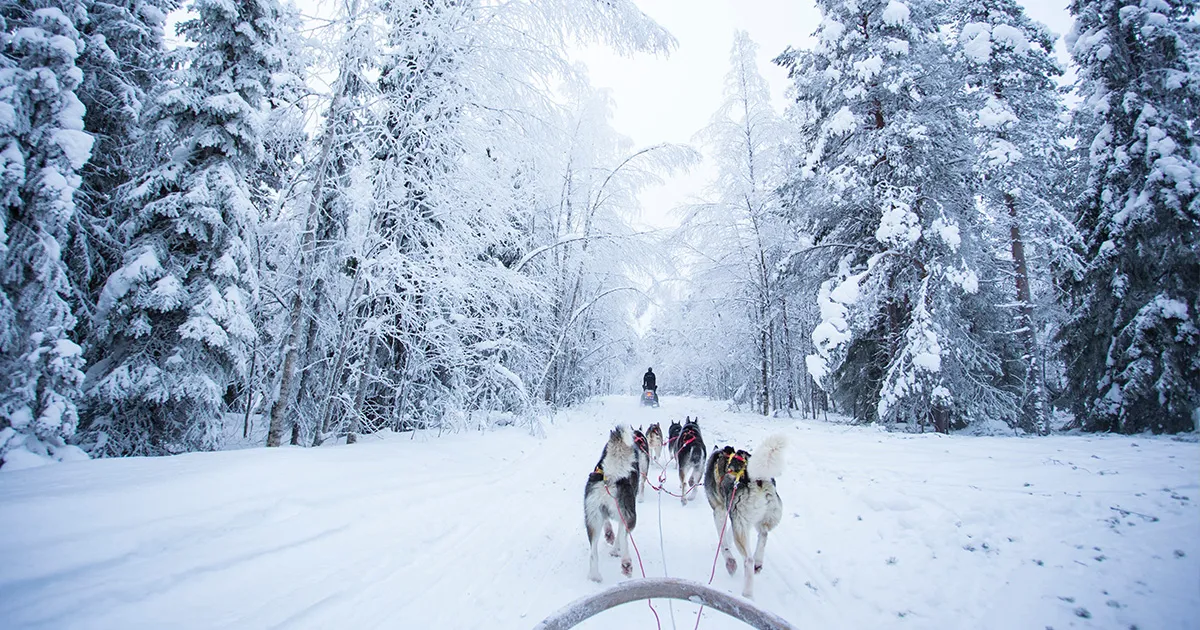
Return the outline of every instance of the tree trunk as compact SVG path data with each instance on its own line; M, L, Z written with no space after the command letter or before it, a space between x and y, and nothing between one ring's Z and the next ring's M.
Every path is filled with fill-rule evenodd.
M298 287L291 307L293 320L282 367L282 375L277 399L271 409L269 429L267 443L267 447L277 447L281 445L284 425L284 414L290 403L292 387L295 374L295 367L299 344L304 322L302 310L303 304L301 287Z
M768 351L767 347L768 339L767 331L764 325L760 332L760 351L761 373L761 413L765 416L769 415L769 398Z
M370 383L370 372L374 363L374 357L377 347L378 335L372 335L365 356L363 367L361 371L355 400L355 404L351 414L351 425L347 434L347 444L353 444L357 442L357 434L361 427L361 419L363 403Z
M1024 352L1026 391L1026 399L1022 406L1024 430L1041 435L1048 433L1048 423L1045 416L1044 390L1038 365L1038 355L1030 284L1023 240L1021 236L1016 199L1012 195L1006 194L1005 201L1010 217L1010 232L1011 252L1014 263L1017 299L1019 303L1017 321Z
M244 418L243 439L248 439L250 431L250 419L253 402L253 383L256 371L258 342L256 338L252 351L252 359L246 391L246 408Z
M328 125L317 167L317 176L312 188L301 248L301 254L297 268L297 278L296 293L291 306L292 325L287 344L278 396L271 410L267 447L280 447L283 429L284 414L291 402L296 363L304 328L304 296L307 283L308 268L314 265L315 240L320 202L333 145L334 130ZM339 94L331 105L329 118L334 116L341 100Z
M787 372L786 386L787 390L787 407L789 411L798 409L797 402L795 379L795 373L792 355L793 353L788 316L788 306L785 299L782 304L783 346L783 350L785 361L785 368Z

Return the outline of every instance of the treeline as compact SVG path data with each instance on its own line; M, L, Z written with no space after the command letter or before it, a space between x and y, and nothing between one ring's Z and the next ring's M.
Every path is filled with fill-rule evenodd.
M636 151L607 124L611 105L565 57L568 41L601 42L624 52L666 53L675 41L628 1L339 0L334 14L304 19L276 0L92 0L0 0L0 387L0 459L9 470L79 456L155 455L216 448L254 423L269 423L268 444L311 444L384 427L458 429L492 423L496 414L528 419L539 404L566 404L605 390L633 351L628 313L639 296L629 278L641 264L625 219L639 189L691 155L671 146ZM166 45L167 16L186 8L177 46Z
M694 278L648 338L647 351L689 391L733 399L766 414L816 411L829 404L858 420L918 430L1012 428L1043 435L1068 411L1074 425L1096 431L1190 432L1200 420L1200 149L1194 137L1200 84L1196 1L1073 0L1075 27L1065 40L1078 73L1069 110L1057 83L1064 71L1053 58L1054 36L1012 0L817 0L823 19L810 50L787 49L775 61L790 71L792 103L781 117L771 109L767 88L755 69L754 47L744 35L735 43L724 104L702 137L716 155L721 174L710 203L693 208L679 240L680 256Z

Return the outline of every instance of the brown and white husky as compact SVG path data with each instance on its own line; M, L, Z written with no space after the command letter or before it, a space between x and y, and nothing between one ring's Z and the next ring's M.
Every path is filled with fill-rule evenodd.
M783 472L783 453L787 439L781 435L774 435L765 439L752 454L728 446L714 450L707 462L705 473L705 488L707 497L713 512L714 522L719 536L724 532L721 542L721 552L725 557L727 569L731 576L736 572L737 564L729 548L729 538L733 541L743 559L744 580L743 597L753 597L753 575L762 570L768 533L779 524L782 514L782 503L776 488L776 479ZM758 532L756 547L752 555L749 548L750 533ZM731 527L725 531L727 518Z

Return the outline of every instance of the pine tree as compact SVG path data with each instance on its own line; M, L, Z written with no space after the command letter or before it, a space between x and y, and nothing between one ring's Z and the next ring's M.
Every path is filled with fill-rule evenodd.
M131 215L122 228L132 235L123 265L108 278L97 308L97 329L108 354L89 371L90 395L95 398L96 414L89 427L98 439L95 449L110 454L164 453L218 446L221 440L221 414L227 389L245 375L256 330L251 315L257 295L257 277L249 246L260 211L256 206L253 181L266 155L263 138L274 74L283 67L280 49L282 11L276 0L249 0L237 3L197 0L190 7L197 16L181 25L181 32L196 44L187 54L180 85L157 95L158 128L170 130L178 140L167 161L142 176L130 194Z
M980 277L990 266L979 236L969 169L971 150L961 99L962 72L938 36L940 3L922 1L868 0L857 2L818 1L824 17L813 52L789 52L780 60L790 65L799 99L792 118L809 123L800 129L810 148L794 186L813 192L796 211L829 275L817 295L823 321L812 333L818 351L807 359L808 370L860 418L925 427L929 423L940 431L984 419L1014 420L1013 397L999 382L1002 360L983 323L994 316L991 297Z
M110 273L120 266L123 245L118 227L125 218L118 190L151 166L153 143L146 142L143 115L151 93L162 80L164 67L168 65L162 37L167 13L178 8L178 0L82 0L88 16L79 33L85 44L77 63L84 75L77 92L86 109L85 127L96 139L92 157L82 169L79 208L71 227L68 261L80 339L90 336L91 318L99 293Z
M1194 1L1074 0L1070 7L1077 20L1067 42L1080 69L1079 78L1083 102L1075 121L1082 130L1079 146L1087 155L1080 162L1088 185L1076 206L1075 220L1086 244L1086 269L1078 277L1070 277L1072 318L1062 330L1075 412L1086 429L1130 433L1141 431L1170 432L1193 430L1200 401L1200 202L1200 153L1194 129L1200 95L1196 63L1200 30L1194 19L1200 4Z
M1071 258L1071 245L1076 241L1073 225L1059 212L1053 180L1047 176L1054 163L1062 107L1055 93L1055 78L1062 74L1052 56L1053 39L1044 27L1030 20L1015 0L964 0L955 7L959 57L966 67L975 127L975 172L981 183L980 196L1001 232L994 237L1011 260L1014 288L1015 327L1023 356L1022 427L1028 432L1048 432L1048 400L1041 374L1046 354L1037 335L1042 318L1035 314L1035 273L1048 270L1051 263Z
M75 321L69 305L70 289L62 253L76 209L75 195L80 185L79 171L90 156L93 138L83 131L84 107L75 94L82 76L76 62L83 44L76 27L85 17L78 1L0 2L0 202L4 206L0 218L0 378L0 466L13 469L80 455L78 450L65 443L75 432L78 419L76 404L82 379L82 350L71 338Z

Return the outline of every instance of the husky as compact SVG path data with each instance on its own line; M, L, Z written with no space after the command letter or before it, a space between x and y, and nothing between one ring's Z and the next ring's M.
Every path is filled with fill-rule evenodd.
M648 482L647 476L649 469L649 449L646 435L639 429L633 430L633 441L635 448L635 456L640 474L637 486L637 502L644 502L645 486Z
M666 453L668 453L671 460L674 460L677 454L679 440L678 439L682 429L682 424L677 422L672 421L668 429L668 438L665 444L666 448Z
M628 535L636 525L636 497L640 474L635 446L632 442L630 429L623 425L618 425L611 432L600 458L593 471L588 477L584 495L584 511L586 532L590 546L590 556L589 579L598 582L602 581L598 566L598 552L601 530L607 542L614 543L611 521L616 521L618 528L613 555L621 556L621 571L627 577L632 576L632 563L628 548Z
M664 441L661 427L657 422L649 425L646 434L650 458L656 464L661 464L661 459Z
M686 506L689 492L701 482L706 448L702 438L697 418L692 420L689 415L685 420L674 445L674 451L678 464L681 492L681 499L682 505ZM674 430L674 422L672 428Z
M776 488L775 478L782 473L786 438L781 435L774 435L765 439L753 455L729 446L714 451L709 458L706 467L705 490L713 515L727 569L731 576L736 572L737 564L730 550L727 536L723 536L727 519L731 526L733 541L743 559L744 575L743 597L753 598L753 575L762 571L768 533L781 522L782 504ZM758 531L757 545L752 555L749 551L749 537L752 530Z

